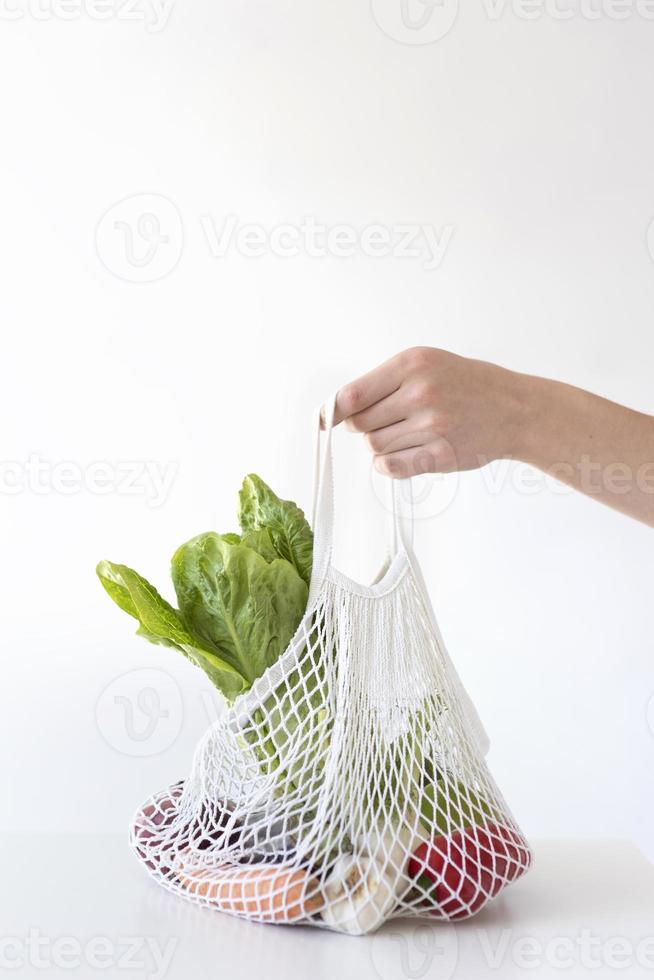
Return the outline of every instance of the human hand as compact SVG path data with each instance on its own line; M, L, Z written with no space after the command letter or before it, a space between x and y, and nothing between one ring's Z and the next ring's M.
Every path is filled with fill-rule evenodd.
M493 460L517 454L526 401L526 377L492 364L459 356L437 348L415 347L402 352L372 371L342 388L337 395L335 423L342 421L349 430L361 433L374 456L374 465L380 473L401 478L423 473L475 469Z

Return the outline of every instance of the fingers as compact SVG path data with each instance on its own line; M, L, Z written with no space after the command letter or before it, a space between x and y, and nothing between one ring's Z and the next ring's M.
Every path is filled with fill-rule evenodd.
M344 419L361 413L383 399L389 396L399 388L403 378L404 370L402 366L403 355L400 354L358 379L348 384L339 391L337 397L334 424L338 424Z
M455 471L457 467L456 459L451 446L444 440L435 440L423 446L408 448L387 454L375 455L373 464L379 473L398 479L402 479L427 473L446 473Z
M349 431L364 433L391 426L404 420L407 411L402 389L398 389L391 394L364 410L356 413L346 418L344 424Z
M396 423L367 432L363 437L369 449L376 455L387 455L401 450L423 446L438 437L438 430L430 418L418 419L408 418Z

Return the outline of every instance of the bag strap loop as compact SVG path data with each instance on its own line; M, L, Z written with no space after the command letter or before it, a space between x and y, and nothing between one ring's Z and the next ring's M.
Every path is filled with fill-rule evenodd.
M314 535L314 554L310 593L310 598L314 598L323 582L332 557L334 524L334 473L333 432L337 392L335 392L325 401L322 421L325 429L321 432L321 411L317 411L314 431L315 437L312 520ZM413 506L411 480L389 479L390 491L390 519L389 550L392 557L401 550L410 552L413 545ZM408 500L408 509L404 502Z

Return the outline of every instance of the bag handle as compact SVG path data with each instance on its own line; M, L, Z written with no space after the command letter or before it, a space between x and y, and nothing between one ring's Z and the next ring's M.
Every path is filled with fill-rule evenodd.
M333 438L334 420L337 392L333 392L324 404L324 431L321 431L321 411L316 412L312 520L314 535L314 554L310 594L313 598L323 582L332 557L334 524L334 467ZM410 480L389 479L390 489L390 519L389 550L391 558L401 550L411 553L413 544L413 512ZM400 500L403 484L409 487L409 498L411 505L408 515L404 513Z
M411 478L388 478L391 499L390 510L390 543L389 550L392 558L399 550L403 550L410 554L413 548L414 534L414 505L413 494L414 486ZM402 501L403 496L408 503L408 509L404 508Z
M332 555L334 516L334 492L332 435L337 392L326 401L324 408L324 444L321 451L321 428L320 409L316 414L315 433L314 481L312 520L314 532L314 555L309 596L309 603L315 600L324 581ZM462 683L444 644L431 604L425 582L417 563L412 560L413 530L413 500L411 480L389 479L391 498L389 548L391 558L402 550L409 556L442 654L449 666L474 737L482 754L486 755L489 748L489 740L475 707ZM404 513L400 500L403 487L408 487L409 513Z

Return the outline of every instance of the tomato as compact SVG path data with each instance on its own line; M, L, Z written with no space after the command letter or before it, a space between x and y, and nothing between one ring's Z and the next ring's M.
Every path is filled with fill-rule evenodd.
M423 876L434 883L429 895L430 901L436 905L432 913L451 919L465 918L480 910L488 900L498 894L505 885L522 875L531 864L531 855L522 836L501 824L489 824L485 827L472 826L435 838L431 843L422 843L413 854L408 867L410 876L415 879Z

